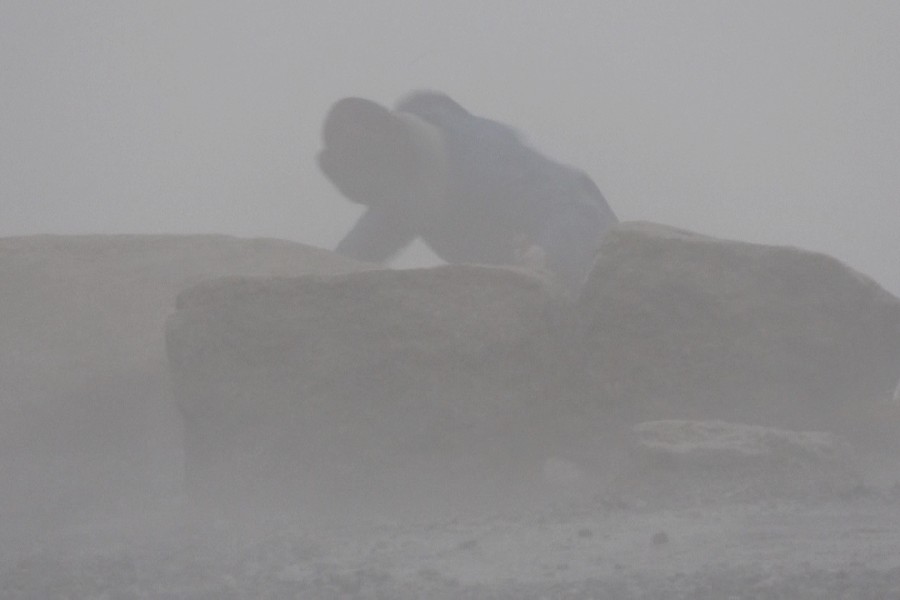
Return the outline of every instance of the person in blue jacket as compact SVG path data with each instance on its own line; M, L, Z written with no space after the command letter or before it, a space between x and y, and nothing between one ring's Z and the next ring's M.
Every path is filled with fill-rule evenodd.
M366 99L350 97L339 100L330 109L322 129L323 147L318 158L321 170L345 197L368 208L336 248L336 252L362 261L385 262L419 237L445 262L537 266L553 273L562 283L577 289L591 269L602 235L618 221L598 187L584 172L547 158L523 142L517 131L501 123L473 115L445 94L433 92L416 92L399 102L394 111Z

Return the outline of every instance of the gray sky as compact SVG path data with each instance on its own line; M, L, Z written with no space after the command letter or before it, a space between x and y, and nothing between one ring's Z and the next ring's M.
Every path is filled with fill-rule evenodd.
M352 223L357 211L332 190L315 168L319 125L331 101L354 94L390 104L413 88L431 88L448 92L473 112L511 123L548 154L590 172L622 220L648 219L718 236L823 250L872 276L897 295L900 288L900 2L851 0L657 1L436 0L314 1L149 0L144 2L3 0L0 9L0 236L38 233L209 232L286 238L331 248Z

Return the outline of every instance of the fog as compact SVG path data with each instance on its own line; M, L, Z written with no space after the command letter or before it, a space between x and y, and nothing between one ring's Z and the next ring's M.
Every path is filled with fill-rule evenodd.
M346 598L752 598L893 597L900 588L900 436L900 298L900 278L900 3L832 0L635 2L514 0L313 2L3 0L0 6L0 597ZM413 90L443 91L473 113L510 124L545 155L590 174L621 222L591 247L572 287L548 266L546 247L519 247L518 229L501 220L520 265L510 269L466 264L401 272L354 260L367 252L331 252L361 213L317 168L323 121L334 101L356 95L389 107ZM408 189L447 195L446 145L421 162L433 179ZM401 267L434 266L441 260L418 241L393 263ZM555 235L581 252L573 231L591 231L592 221L573 211ZM432 124L420 118L403 140L410 155L433 138ZM589 188L577 172L540 159L537 164L580 183L564 189L576 195ZM774 250L728 240L792 247Z
M473 112L514 124L543 152L590 172L622 220L650 220L727 238L798 246L830 253L900 294L898 211L900 136L900 43L900 8L891 3L833 1L726 3L691 1L677 3L571 2L552 8L540 1L324 3L152 2L35 3L7 0L0 9L3 148L0 157L0 236L42 233L210 232L289 239L331 248L358 214L323 178L315 166L321 120L332 101L353 94L390 105L409 90L424 88L446 91ZM401 265L430 264L435 261L420 245L400 260Z

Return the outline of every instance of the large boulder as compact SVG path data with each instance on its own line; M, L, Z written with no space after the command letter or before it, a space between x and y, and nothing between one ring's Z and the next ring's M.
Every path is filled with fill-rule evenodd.
M889 400L900 369L900 301L868 278L828 256L792 248L760 245L716 239L654 224L625 223L612 230L603 241L595 267L579 299L569 329L568 363L588 375L582 382L583 401L601 403L607 415L619 415L629 422L660 419L722 419L796 429L833 430L866 439L875 429L895 439L898 422Z
M361 264L303 245L284 241L207 236L38 236L0 239L0 477L0 503L5 507L4 523L10 523L27 513L46 524L56 512L86 509L102 498L104 509L139 489L151 494L175 488L181 472L181 425L171 394L164 344L164 324L179 291L204 279L228 275L300 275L306 273L341 273L363 268Z
M430 269L370 271L341 276L286 278L231 278L201 284L182 293L167 328L169 357L186 427L187 476L193 493L243 506L248 497L263 501L271 497L322 509L347 503L406 511L426 507L461 509L467 500L499 493L518 466L529 464L539 471L539 460L530 458L533 428L546 421L548 390L541 380L540 344L558 306L558 292L537 277L511 270L471 266L446 266Z

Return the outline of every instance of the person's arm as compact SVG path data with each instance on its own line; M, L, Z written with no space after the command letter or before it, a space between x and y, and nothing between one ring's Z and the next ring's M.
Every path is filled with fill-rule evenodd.
M371 262L386 262L413 241L417 234L411 229L403 216L387 209L369 208L359 219L353 228L341 241L335 249L337 253L354 259Z
M597 207L580 204L573 204L552 219L539 234L535 245L543 252L544 266L556 274L560 281L573 290L578 290L590 272L594 264L602 235L610 224L604 222Z

